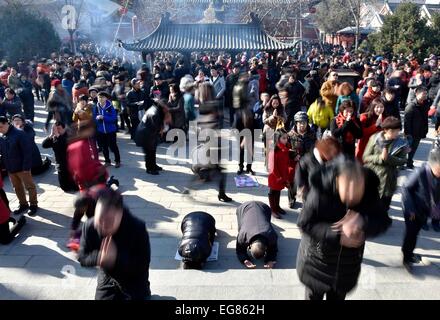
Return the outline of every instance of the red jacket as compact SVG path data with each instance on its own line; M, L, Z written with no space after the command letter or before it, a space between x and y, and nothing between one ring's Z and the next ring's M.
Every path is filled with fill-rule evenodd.
M289 149L286 145L278 144L277 146L279 150L274 151L270 151L268 164L269 170L268 183L270 189L279 191L283 190L288 182L292 182L289 179Z
M367 92L364 95L362 99L360 109L360 113L362 113L366 112L371 103L375 98L380 97L381 93L379 92L375 92L371 89L373 88L368 88Z
M67 149L68 168L74 180L79 187L80 191L87 189L94 185L107 182L108 174L106 168L100 163L95 141L87 138L70 143Z
M257 71L259 75L259 92L260 94L264 92L266 92L267 88L267 71L264 69L258 69Z
M370 137L381 130L381 128L376 126L376 120L372 120L368 118L366 113L364 113L360 115L360 119L363 135L361 139L360 138L356 148L356 152L355 154L357 159L362 163L363 163L363 154L368 143Z
M0 224L6 223L9 219L10 215L10 211L9 209L1 198L0 196ZM3 179L0 173L0 189L3 189Z

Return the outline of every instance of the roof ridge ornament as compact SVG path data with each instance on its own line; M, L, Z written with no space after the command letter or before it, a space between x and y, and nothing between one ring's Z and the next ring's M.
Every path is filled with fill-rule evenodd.
M223 22L219 20L216 15L216 10L212 1L211 1L208 7L204 12L204 18L197 23L212 24L216 24L221 23Z
M250 12L250 24L260 25L262 22L257 13L253 12Z
M168 12L166 12L161 15L161 19L160 24L167 24L172 23L171 18L171 14Z

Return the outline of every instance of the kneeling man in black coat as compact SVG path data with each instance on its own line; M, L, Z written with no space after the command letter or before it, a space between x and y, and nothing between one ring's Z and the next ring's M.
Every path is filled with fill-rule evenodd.
M216 232L215 220L212 216L205 212L192 212L185 216L181 225L183 236L179 246L178 252L183 259L184 269L201 269L209 256L210 256Z
M250 201L244 203L237 208L238 233L236 247L236 251L239 261L244 264L247 268L254 268L257 266L252 263L249 254L255 259L260 259L264 257L265 268L273 268L276 263L277 250L277 235L271 223L271 208L262 202L254 201Z
M89 219L84 225L80 244L79 261L83 267L92 267L99 266L98 283L95 296L95 300L144 300L150 297L149 271L150 257L150 245L145 223L132 215L127 208L123 207L122 197L118 192L108 188L99 194L94 217Z

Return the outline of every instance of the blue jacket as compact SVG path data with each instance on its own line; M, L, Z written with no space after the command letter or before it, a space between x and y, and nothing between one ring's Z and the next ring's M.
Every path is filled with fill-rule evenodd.
M7 133L0 138L0 152L4 166L9 173L15 173L25 171L30 171L32 166L32 152L29 151L33 149L32 148L31 140L24 131L17 129L11 125Z
M93 109L93 118L97 126L97 131L101 133L113 133L117 131L117 125L116 127L117 117L117 113L111 102L107 100L106 104L103 108L98 102ZM95 118L99 115L104 115L104 120L98 120Z

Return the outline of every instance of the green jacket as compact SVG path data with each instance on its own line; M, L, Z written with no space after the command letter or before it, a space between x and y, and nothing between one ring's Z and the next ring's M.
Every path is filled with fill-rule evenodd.
M379 191L380 197L391 197L394 193L397 187L398 169L397 167L405 164L407 160L407 155L406 150L402 148L397 154L392 155L390 151L399 138L395 140L389 145L387 146L389 153L387 160L383 160L381 156L382 150L375 141L383 135L383 132L378 132L370 138L365 150L363 157L364 165L374 171L380 180Z

